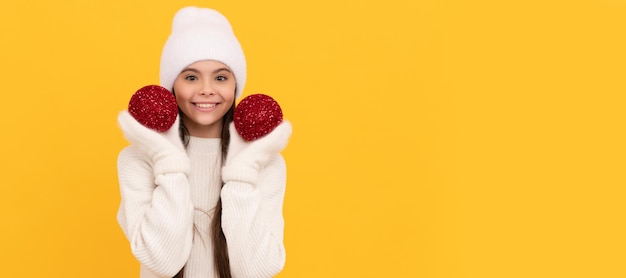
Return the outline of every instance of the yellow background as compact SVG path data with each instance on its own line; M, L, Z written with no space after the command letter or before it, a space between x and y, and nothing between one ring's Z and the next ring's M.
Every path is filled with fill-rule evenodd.
M459 1L452 0L320 1L4 1L0 8L0 77L2 82L0 196L0 275L4 277L137 277L138 267L115 219L119 196L116 174L116 154L126 145L115 119L138 87L158 82L159 56L175 11L185 5L211 6L220 10L230 19L247 55L249 79L244 94L265 93L275 97L294 126L294 135L284 155L288 163L288 190L285 202L287 263L281 277L626 277L625 178L626 0L550 1Z

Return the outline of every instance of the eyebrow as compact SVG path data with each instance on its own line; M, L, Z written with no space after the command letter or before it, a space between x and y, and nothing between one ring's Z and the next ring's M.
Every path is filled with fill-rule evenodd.
M223 71L226 71L230 73L232 73L233 72L229 69L225 67L223 67L212 71L212 75L213 74ZM195 68L186 68L181 71L182 72L191 71L196 73L199 74L201 73L200 70L199 70Z

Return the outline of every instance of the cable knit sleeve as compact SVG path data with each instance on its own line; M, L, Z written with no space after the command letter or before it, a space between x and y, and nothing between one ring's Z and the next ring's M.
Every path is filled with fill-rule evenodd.
M183 267L189 256L192 244L193 228L193 205L187 176L183 173L169 173L154 177L150 160L134 147L130 146L122 151L118 157L118 174L121 196L121 202L118 214L118 221L131 246L132 253L141 264L156 274L166 277L172 277Z
M279 273L284 267L286 256L283 242L284 222L282 211L286 184L286 166L282 155L278 155L267 164L267 166L260 171L257 183L253 184L239 181L231 181L225 184L221 194L223 206L222 217L222 228L226 236L232 275L236 277L271 277ZM240 169L240 171L250 171L250 169ZM247 173L239 173L243 176L247 176Z

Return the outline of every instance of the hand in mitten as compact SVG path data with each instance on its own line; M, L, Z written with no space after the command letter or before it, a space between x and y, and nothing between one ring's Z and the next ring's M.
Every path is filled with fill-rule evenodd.
M255 184L258 177L258 173L274 156L278 155L286 146L292 133L292 127L289 121L283 120L274 130L262 137L253 141L245 141L237 132L233 123L230 124L230 143L225 165L222 170L222 179L226 182L233 180Z
M121 111L118 117L118 122L126 139L139 148L152 159L155 177L161 174L180 172L187 174L189 171L189 160L179 136L179 118L178 115L172 127L164 132L160 133L142 125L126 111Z

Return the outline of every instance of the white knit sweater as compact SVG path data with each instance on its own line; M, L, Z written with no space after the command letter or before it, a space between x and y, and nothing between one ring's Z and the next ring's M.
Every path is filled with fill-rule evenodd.
M120 152L118 159L118 172L121 194L121 202L118 214L118 221L128 240L133 254L141 264L140 277L173 277L184 265L186 278L205 277L216 277L213 259L210 225L220 193L221 171L220 139L212 139L191 137L187 150L191 165L190 174L172 173L154 177L150 159L137 148L131 145ZM227 240L231 270L234 277L271 277L281 271L285 262L285 251L283 243L284 222L282 212L286 179L286 167L282 156L278 155L259 173L258 185L238 182L227 183L221 191L223 209L222 214L222 227Z

